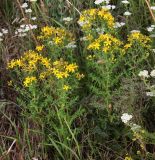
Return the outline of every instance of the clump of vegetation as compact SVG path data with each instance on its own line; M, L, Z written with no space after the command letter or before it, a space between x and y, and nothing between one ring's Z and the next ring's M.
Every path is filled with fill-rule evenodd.
M155 7L147 0L138 3L132 0L117 0L113 1L107 0L102 0L79 2L66 0L65 2L59 1L55 2L48 0L43 1L31 0L22 3L18 0L12 1L7 0L0 2L4 7L2 11L3 21L2 27L9 24L9 28L3 27L0 29L0 44L2 68L0 74L5 75L1 78L0 103L1 110L0 119L1 127L0 144L0 159L20 159L37 160L42 159L46 160L55 159L65 160L102 159L109 160L120 159L128 160L155 159L154 146L155 144L153 120L148 117L155 112L153 108L154 104L154 79L155 75L154 64L154 33L155 25L153 24ZM142 14L143 19L139 22L138 13ZM132 22L133 19L138 19L137 24ZM140 13L139 7L145 12ZM17 10L18 17L16 17L15 10ZM55 5L55 9L50 7Z

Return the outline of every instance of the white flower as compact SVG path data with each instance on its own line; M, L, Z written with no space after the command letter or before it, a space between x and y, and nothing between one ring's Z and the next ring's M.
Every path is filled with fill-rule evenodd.
M97 5L102 3L105 2L106 4L110 4L109 3L110 0L96 0L94 3Z
M28 8L30 9L26 9L25 12L28 13L32 13L32 9Z
M83 37L79 39L81 40L79 41L87 41L87 37Z
M147 70L142 70L144 71L140 71L138 75L139 76L144 78L148 78L149 77L148 72Z
M149 7L153 10L155 10L155 6L153 6Z
M106 31L105 30L104 28L98 28L96 29L97 33L102 34Z
M131 3L127 0L120 1L124 4L128 4Z
M152 28L155 28L155 25L151 25Z
M120 22L120 25L123 26L126 24L124 22Z
M20 25L21 28L24 28L25 26L25 24Z
M142 127L136 124L132 124L131 129L133 131L139 131L141 128Z
M27 3L23 3L21 7L22 8L27 8L28 6L28 4Z
M20 37L24 37L28 34L24 33L19 33L18 36Z
M108 9L108 10L112 9L112 10L116 8L116 6L114 5L106 5L101 7L104 9Z
M33 20L34 20L38 19L35 17L30 18Z
M125 25L125 23L123 22L116 22L114 28L119 28Z
M2 37L1 39L0 37L0 42L3 41Z
M123 113L121 117L122 122L126 124L127 122L128 124L128 120L129 122L132 118L132 115L130 115L127 113Z
M76 48L78 46L76 46L74 41L72 43L71 41L68 45L64 46L67 48Z
M152 70L150 74L151 77L155 77L155 70Z
M146 95L152 97L154 97L155 95L153 92L146 92Z
M69 22L73 20L74 19L70 17L66 17L62 19L64 20L63 21Z
M96 0L94 3L97 5L104 2L104 0Z
M130 16L132 13L128 11L126 11L125 13L124 11L124 16Z
M140 33L140 31L138 30L132 30L131 33Z
M150 32L151 32L155 29L152 27L147 27L147 31Z
M6 29L2 29L2 33L5 34L9 33L8 32L8 30Z
M4 34L0 32L0 37L4 36L2 35Z
M155 49L153 49L152 50L155 54Z
M36 25L32 25L32 27L31 25L32 29L37 29L39 27Z

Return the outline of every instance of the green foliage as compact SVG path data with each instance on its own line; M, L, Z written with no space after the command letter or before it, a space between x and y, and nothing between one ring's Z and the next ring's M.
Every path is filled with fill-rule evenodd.
M0 154L5 158L10 159L17 154L23 159L31 160L32 158L45 159L67 160L98 159L112 160L117 159L154 159L153 150L155 144L153 122L150 117L154 112L154 99L146 97L146 91L152 91L153 87L149 89L145 80L143 85L137 77L140 70L145 69L152 69L154 62L153 41L142 33L148 34L146 29L151 23L151 17L145 1L141 0L140 1L130 0L130 4L125 5L119 0L114 0L109 3L117 6L112 12L100 7L105 4L99 5L95 5L93 1L88 0L84 1L68 0L64 1L60 0L55 1L49 0L28 3L33 10L31 14L26 14L22 8L27 19L23 24L31 23L39 25L37 31L29 32L26 37L18 37L14 35L19 43L14 47L21 52L15 55L12 60L8 62L8 55L4 56L5 49L9 44L6 40L0 44L3 51L1 60L6 69L10 80L5 88L15 92L13 105L17 106L18 114L13 117L5 113L5 109L1 111L0 117L2 122L0 129L2 146L0 146ZM24 16L20 12L20 8L15 1L3 0L1 3L3 17L10 25L9 32L14 33L13 29L18 25L13 19ZM131 112L133 116L132 120L124 124L121 120L121 113ZM115 21L126 22L126 25L119 29L115 25ZM3 129L3 125L7 122L9 125L8 134ZM125 18L122 14L127 10L133 14ZM140 124L141 129L133 130L134 124ZM63 19L69 16L74 19L68 22ZM36 16L38 20L32 22L31 17ZM13 142L12 151L6 152ZM1 86L7 84L2 78ZM2 61L6 56L7 62ZM136 30L142 30L141 34ZM2 121L4 116L6 122ZM28 51L23 53L23 49Z

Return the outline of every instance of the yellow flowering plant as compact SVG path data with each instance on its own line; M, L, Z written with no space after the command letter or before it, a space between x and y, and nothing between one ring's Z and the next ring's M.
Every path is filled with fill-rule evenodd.
M124 46L124 51L126 54L126 56L124 58L124 63L128 70L129 71L125 74L130 76L133 75L137 75L137 74L142 66L147 65L147 60L152 54L153 53L151 49L151 40L149 36L144 35L138 31L134 31L128 35L127 42Z
M47 56L55 60L57 60L57 58L66 58L68 60L72 60L73 58L73 53L74 49L76 46L75 37L73 33L66 30L66 29L50 26L46 26L41 29L41 32L40 35L36 38L41 42L39 43L44 44L36 47L36 51L38 48L39 50L43 48L43 46L45 46L49 53L45 56Z
M88 113L92 109L92 114L90 113L92 117L91 122L88 124L95 128L94 134L99 134L103 135L103 142L105 139L110 141L107 137L113 136L116 141L116 146L119 145L117 139L121 139L124 132L131 134L131 135L127 135L128 139L132 137L132 133L128 130L122 129L118 134L118 125L120 121L118 117L117 108L113 108L114 96L115 92L119 93L121 84L124 78L129 78L129 76L134 76L138 71L138 67L145 64L151 52L151 42L150 38L137 31L133 31L127 36L127 40L125 42L119 33L119 29L115 27L115 20L109 10L101 8L97 9L89 9L82 12L78 21L78 23L81 27L81 30L84 36L80 39L83 46L83 51L82 55L84 60L83 64L85 65L84 72L85 70L85 83L87 87L87 93L91 98L88 104ZM133 159L130 157L126 157L126 159ZM97 142L100 143L100 137ZM120 144L123 146L124 144Z
M9 71L11 76L11 86L15 88L18 93L18 103L23 105L22 113L26 118L31 119L40 124L44 128L48 125L48 129L42 129L44 135L46 133L47 141L48 143L52 143L53 140L58 141L70 148L77 145L78 149L74 156L80 157L80 150L76 140L76 133L73 137L73 133L77 130L72 128L73 122L83 113L83 109L74 107L78 98L78 93L79 82L85 75L79 72L79 67L76 61L72 55L72 51L68 53L68 49L62 53L65 45L69 43L72 38L69 41L67 35L71 36L66 31L49 27L44 27L42 31L40 38L43 44L36 46L35 50L31 50L24 52L20 58L16 59L12 59L7 65ZM48 45L51 40L54 42L55 47L52 53ZM67 155L64 157L70 157L71 152L67 152L67 149L61 148L59 149ZM56 135L50 133L54 131ZM57 40L61 37L61 41ZM66 54L71 54L69 56ZM54 149L57 150L57 147Z

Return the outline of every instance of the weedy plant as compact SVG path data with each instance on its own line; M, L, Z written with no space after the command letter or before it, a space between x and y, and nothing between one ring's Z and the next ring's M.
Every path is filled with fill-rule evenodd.
M78 127L73 125L75 122L75 120L81 116L84 110L79 106L77 109L74 105L78 98L77 91L78 85L78 81L85 76L78 71L78 67L72 54L73 37L74 36L67 31L63 29L51 27L47 27L42 28L42 32L38 38L42 43L42 45L36 46L36 50L30 50L25 52L21 58L11 60L8 64L8 68L12 75L12 79L8 84L12 86L17 90L19 94L18 99L18 103L23 105L22 113L24 117L29 119L40 128L45 138L45 142L43 142L45 146L51 144L55 149L59 153L57 159L60 155L63 159L70 158L75 155L79 160L80 154L80 147L77 140L77 136L79 131ZM18 78L18 83L17 80L17 76Z
M86 159L125 159L125 160L154 158L152 152L148 152L148 144L154 144L154 133L149 133L143 124L135 121L135 123L131 122L132 115L124 113L120 119L120 112L124 112L124 106L120 106L115 101L123 101L123 96L128 96L124 104L127 110L132 111L135 109L133 105L140 106L147 105L148 99L141 101L145 97L144 95L136 101L137 95L136 89L141 86L138 80L135 78L141 69L149 65L150 69L154 62L153 58L152 41L150 37L143 34L151 29L142 28L150 24L150 18L147 18L149 11L145 5L144 1L124 1L96 0L95 2L83 1L55 1L46 0L39 3L31 0L27 3L20 4L19 0L15 3L12 3L7 0L5 3L7 8L10 4L17 4L21 13L20 26L14 32L14 36L17 37L17 42L25 44L19 50L19 54L7 63L7 72L9 76L8 87L16 92L16 104L18 112L18 123L9 117L3 111L3 115L13 127L14 133L11 137L5 137L15 149L21 159L58 159L71 160L75 159L79 160ZM133 89L136 94L133 101L128 102L132 95L122 95L126 89ZM9 152L2 152L7 149L6 141L2 139L3 145L0 150L3 156L9 158ZM144 76L149 78L148 72L144 71L140 74L144 79L144 83L149 86ZM3 29L0 35L1 41L5 40L4 36L8 30ZM123 83L124 79L130 80L131 85L128 87ZM142 21L138 16L141 10L144 10ZM146 93L154 97L154 91ZM12 14L11 12L6 12L6 16ZM135 85L131 84L133 79L135 80ZM150 73L154 77L154 70ZM140 121L143 118L141 113ZM73 17L68 17L71 13ZM14 140L11 144L9 140Z

